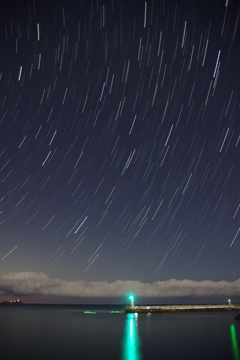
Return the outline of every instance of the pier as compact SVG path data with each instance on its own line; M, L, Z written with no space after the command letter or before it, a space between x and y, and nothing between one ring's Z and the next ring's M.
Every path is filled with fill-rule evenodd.
M155 306L135 306L134 301L134 297L130 294L131 305L125 307L125 313L165 313L188 312L207 312L212 311L210 312L217 311L235 311L240 310L240 304L232 304L230 299L228 299L228 304L224 304L202 305L165 305L161 306L157 305Z
M166 313L187 312L207 312L212 311L210 312L217 311L235 311L240 310L240 304L229 305L223 304L219 304L217 305L176 305L154 306L133 306L135 307L127 306L125 308L125 313Z

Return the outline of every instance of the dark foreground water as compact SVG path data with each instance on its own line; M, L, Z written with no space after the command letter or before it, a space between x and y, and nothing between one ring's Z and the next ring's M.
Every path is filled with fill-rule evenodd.
M240 360L240 321L234 319L235 312L156 314L137 314L111 313L111 311L121 310L123 307L109 306L87 306L24 305L20 306L0 306L0 347L1 359L52 360L70 359L139 360L163 359L206 360L210 359L215 360ZM83 313L87 311L96 311L96 314Z

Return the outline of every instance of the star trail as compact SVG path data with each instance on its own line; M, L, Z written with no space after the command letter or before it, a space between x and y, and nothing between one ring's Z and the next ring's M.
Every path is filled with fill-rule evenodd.
M104 281L129 280L147 282L188 279L192 280L235 281L239 276L240 230L240 200L239 196L240 176L240 87L239 4L238 0L220 1L111 0L47 1L6 1L1 10L0 112L0 273L38 272L70 280Z

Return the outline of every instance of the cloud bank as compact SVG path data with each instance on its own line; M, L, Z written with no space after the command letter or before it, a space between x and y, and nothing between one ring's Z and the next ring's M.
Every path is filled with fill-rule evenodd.
M26 295L61 296L85 298L86 297L125 297L131 292L140 297L172 297L195 296L240 296L240 279L233 282L222 281L216 282L208 280L201 281L183 280L179 280L171 279L167 281L159 281L152 283L143 283L139 281L126 281L118 280L111 283L103 281L88 281L84 280L70 281L59 278L51 278L47 275L43 273L29 272L22 272L18 273L10 273L0 276L0 295L13 295L20 296Z

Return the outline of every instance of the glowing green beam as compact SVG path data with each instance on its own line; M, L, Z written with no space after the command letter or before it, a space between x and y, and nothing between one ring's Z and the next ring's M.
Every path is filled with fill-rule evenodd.
M85 313L92 314L96 314L96 312L86 311L83 312Z
M231 341L233 357L234 360L240 360L240 355L238 345L237 338L236 329L235 325L231 324L233 325L230 325L230 329Z

